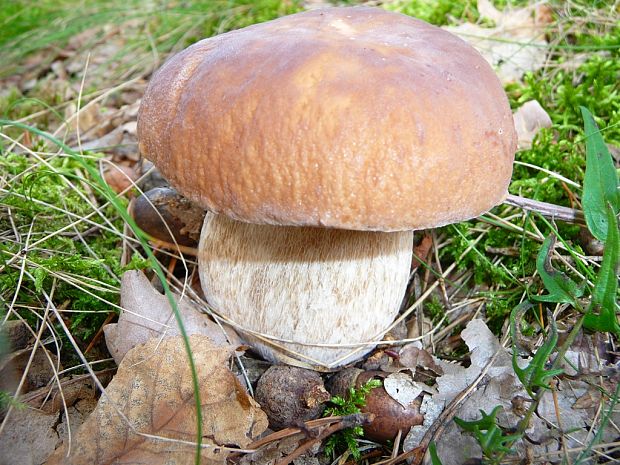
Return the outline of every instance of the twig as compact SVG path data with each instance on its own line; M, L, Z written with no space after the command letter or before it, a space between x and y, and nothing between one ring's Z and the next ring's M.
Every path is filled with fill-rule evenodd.
M582 211L549 203L526 198L510 194L509 194L504 201L505 204L517 207L529 211L537 212L538 213L545 217L577 224L585 225L585 219Z
M294 460L302 455L307 451L327 437L340 430L370 423L375 419L373 414L365 413L359 413L345 416L338 422L324 429L316 438L312 438L303 443L291 453L275 464L276 465L289 465Z
M246 448L255 450L273 442L299 434L304 435L308 431L336 423L350 422L349 417L352 417L353 415L347 416L333 416L321 418L304 422L302 427L291 427L277 431L268 435L249 444ZM233 454L228 457L233 458L241 454ZM348 423L346 427L351 427Z
M477 387L482 381L493 364L501 351L499 351L494 354L481 371L473 382L462 391L447 405L439 416L429 428L417 447L394 458L385 462L380 462L384 465L392 465L403 462L406 459L410 459L410 463L414 465L420 465L422 462L430 442L437 439L443 432L450 420L455 414L459 406L463 402L475 391Z

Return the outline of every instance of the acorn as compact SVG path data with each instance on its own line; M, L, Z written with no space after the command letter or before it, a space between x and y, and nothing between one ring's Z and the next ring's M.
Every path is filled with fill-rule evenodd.
M366 397L366 405L360 408L362 413L371 413L375 415L374 420L368 425L364 426L365 437L374 441L383 443L396 437L400 429L406 435L412 426L421 425L424 420L424 416L420 411L422 397L418 397L406 407L402 405L388 394L383 386L372 389ZM372 379L382 379L388 374L378 371L365 371L355 368L350 368L341 371L332 378L328 384L331 394L335 396L347 397L351 387L358 389Z
M142 194L135 200L132 211L132 215L138 226L149 235L157 239L170 243L176 242L183 246L196 247L200 236L200 232L206 211L177 193L174 189L166 187L157 187Z
M255 392L255 398L269 418L269 424L271 428L276 430L299 425L300 423L320 417L324 409L324 405L331 397L325 388L322 378L317 372L292 366L278 365L269 368L259 379Z

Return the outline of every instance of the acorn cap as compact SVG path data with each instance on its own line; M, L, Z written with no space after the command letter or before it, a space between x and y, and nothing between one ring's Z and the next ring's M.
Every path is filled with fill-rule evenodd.
M436 227L478 216L502 201L507 193L517 141L512 116L503 87L489 65L474 48L449 32L404 15L367 7L348 7L309 11L230 32L197 43L171 58L152 79L140 107L138 126L141 153L154 162L177 190L204 207L244 222L389 231Z

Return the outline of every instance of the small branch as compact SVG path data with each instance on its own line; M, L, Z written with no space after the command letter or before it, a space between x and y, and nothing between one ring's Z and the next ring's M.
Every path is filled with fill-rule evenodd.
M529 211L536 212L545 217L557 220L584 225L585 225L585 219L582 211L549 203L526 198L510 194L509 193L504 203L513 206Z
M290 454L278 461L275 465L288 465L309 450L315 445L321 442L334 433L343 429L350 428L360 425L366 425L371 423L374 419L374 415L369 413L361 413L357 414L353 414L342 417L341 421L330 426L321 431L319 435L315 438L311 438L300 445Z
M322 441L326 437L336 431L361 425L369 424L374 419L374 415L369 413L362 413L343 416L333 416L321 418L304 422L300 427L291 427L274 432L248 445L246 449L257 451L262 447L273 442L294 436L299 435L301 439L309 437L310 433L313 435L310 441L306 441L301 447L310 442ZM234 453L228 456L228 459L232 459L241 455L241 453ZM298 448L292 454L299 453ZM292 460L297 457L294 456L290 459ZM283 460L289 458L285 457Z

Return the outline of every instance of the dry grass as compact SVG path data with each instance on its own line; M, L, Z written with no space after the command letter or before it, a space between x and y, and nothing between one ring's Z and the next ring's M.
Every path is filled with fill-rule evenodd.
M0 275L3 322L17 318L25 323L32 338L30 357L12 397L30 402L22 393L37 347L47 347L46 356L53 373L47 387L59 393L64 412L69 411L63 393L70 374L88 374L102 392L101 371L113 369L103 346L100 327L118 312L119 274L128 266L143 267L141 244L111 203L93 187L97 183L79 166L71 163L68 152L27 131L6 127L0 133L3 156L13 155L25 160L22 172L6 163L0 166L0 235L2 239ZM84 156L103 176L111 163L133 166L138 156L134 133L129 125L121 138L124 150L82 151L89 144L105 143L104 136L135 120L135 109L151 73L166 57L202 35L217 33L296 9L292 3L263 2L261 8L246 2L220 9L220 1L209 11L171 9L163 12L157 1L140 10L130 1L125 9L115 10L98 5L73 17L58 19L49 27L37 27L20 37L3 37L2 87L3 111L14 120L44 129ZM467 320L487 317L498 334L506 333L504 300L510 307L524 300L538 279L531 261L551 225L538 217L510 206L503 206L465 225L431 232L432 246L413 275L400 316L389 329L398 336L351 346L352 351L376 344L391 346L420 340L433 353L458 360L466 359L459 333ZM549 32L551 54L535 80L553 83L547 98L554 99L565 74L576 83L589 68L575 65L575 60L589 60L594 55L617 58L617 39L602 40L618 33L618 3L593 7L581 2L563 2L555 7L557 18ZM198 303L219 322L237 325L209 309L191 284L196 270L193 258L161 244L150 243L173 289ZM591 284L601 257L589 253L579 241L575 228L561 226L564 238L553 257L567 272ZM519 162L523 172L542 183L551 180L567 192L560 194L564 204L577 199L583 173L578 170L560 172L556 164L536 163L543 159L536 154ZM609 143L620 144L616 102L590 102L606 127ZM620 449L619 442L594 443L550 453L543 459L556 460L557 456L587 449L607 460ZM81 265L70 271L48 261L55 256L69 260L61 246L69 239L79 246ZM508 88L513 104L544 93L528 83ZM565 333L577 316L560 304L554 308L554 316ZM553 123L569 128L561 134L577 134L579 130L552 101L547 105L558 110ZM126 199L141 192L142 178L135 178L120 196ZM46 189L40 186L52 175L55 191L64 194L46 199ZM0 427L0 434L9 422L14 405L10 404ZM397 463L402 457L396 455L375 463ZM600 420L605 404L602 399L593 424ZM594 37L578 43L585 30ZM100 254L115 243L115 253ZM51 27L65 30L64 34L53 34ZM603 376L599 378L601 390L606 390ZM276 342L269 334L256 335ZM9 16L3 24L18 20ZM613 349L616 340L606 340Z

